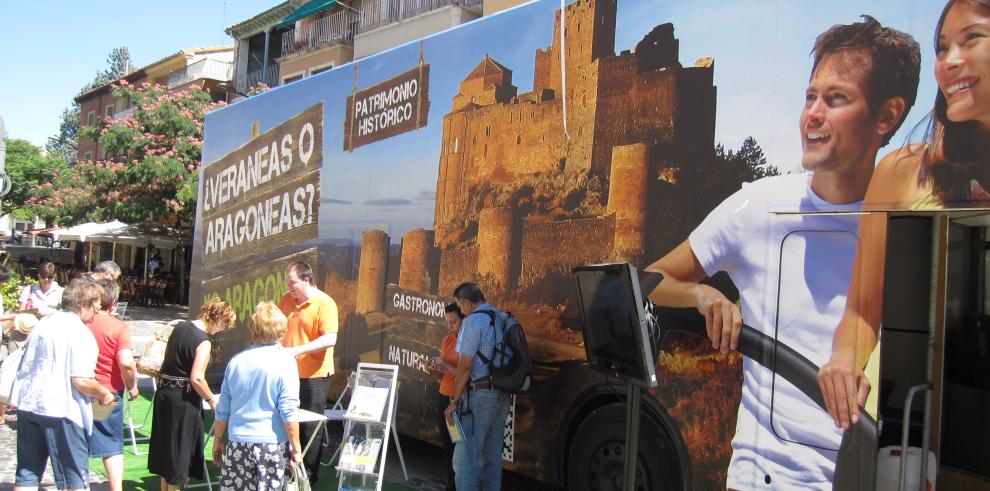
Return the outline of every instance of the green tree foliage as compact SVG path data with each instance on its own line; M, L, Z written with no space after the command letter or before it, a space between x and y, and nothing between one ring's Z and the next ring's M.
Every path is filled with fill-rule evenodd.
M66 172L53 177L52 196L37 201L36 205L56 216L67 217L70 223L87 220L118 220L133 222L166 216L189 222L194 218L205 113L218 106L207 92L199 89L171 92L164 86L147 84L137 87L121 82L112 93L117 97L126 97L133 101L134 110L127 119L105 121L101 125L83 128L80 137L99 140L106 150L107 159L98 161L80 161Z
M45 148L51 153L57 155L67 162L74 162L77 157L78 136L80 120L80 109L79 104L73 101L71 105L63 110L60 123L58 134L50 138Z
M17 307L20 294L23 292L24 286L36 283L34 279L26 276L24 277L19 276L15 271L9 271L10 277L7 282L0 284L0 297L2 297L2 303L3 311L11 311Z
M11 179L11 190L0 202L0 214L13 214L19 218L30 219L39 211L32 204L32 200L46 194L46 184L50 183L52 175L62 173L69 168L66 161L56 154L47 154L26 140L16 139L7 139L7 150L6 171ZM52 216L43 214L40 215L47 218Z

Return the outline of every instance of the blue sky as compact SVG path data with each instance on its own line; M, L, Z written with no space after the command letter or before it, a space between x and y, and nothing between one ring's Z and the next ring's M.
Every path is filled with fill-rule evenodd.
M82 86L90 82L98 71L105 69L107 55L116 47L127 46L136 65L143 66L185 48L233 44L233 40L224 33L224 28L251 17L281 2L274 0L177 0L161 3L116 0L96 1L40 0L5 2L0 11L4 26L0 33L0 40L4 47L3 76L0 80L0 113L6 124L8 137L25 139L40 146L57 133L62 110L69 105Z

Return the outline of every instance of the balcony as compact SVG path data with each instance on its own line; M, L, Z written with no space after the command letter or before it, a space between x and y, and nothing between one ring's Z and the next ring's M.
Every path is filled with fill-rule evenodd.
M271 88L279 85L279 64L272 63L267 68L267 72L263 69L259 69L248 71L245 78L245 82L242 87L238 82L237 87L238 91L245 92L260 83L263 83Z
M233 63L210 59L204 59L168 74L167 87L171 89L199 79L210 79L220 81L228 81L232 79Z
M112 119L115 121L124 121L128 120L131 116L135 109L134 107L131 107L120 111L113 114Z
M283 33L282 38L282 57L342 41L352 42L359 19L357 14L349 12L337 12L305 26L301 29L293 29Z
M359 34L371 31L445 7L455 5L480 10L483 5L483 0L364 0L362 8L361 21L359 27Z

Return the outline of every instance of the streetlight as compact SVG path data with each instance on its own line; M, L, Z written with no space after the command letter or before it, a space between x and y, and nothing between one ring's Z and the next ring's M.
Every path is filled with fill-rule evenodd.
M6 134L5 125L2 117L0 117L0 196L4 196L10 192L12 183L10 178L5 169L6 147Z

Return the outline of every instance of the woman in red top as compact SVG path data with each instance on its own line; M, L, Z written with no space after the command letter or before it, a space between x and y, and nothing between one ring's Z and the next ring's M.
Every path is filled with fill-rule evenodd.
M455 302L446 305L444 317L448 327L448 332L441 342L441 355L431 358L431 371L434 375L442 377L438 394L437 411L440 436L444 451L444 457L448 470L447 490L455 490L452 463L452 459L454 447L447 430L444 410L448 405L453 392L454 375L459 359L459 355L455 350L459 330L464 316Z

